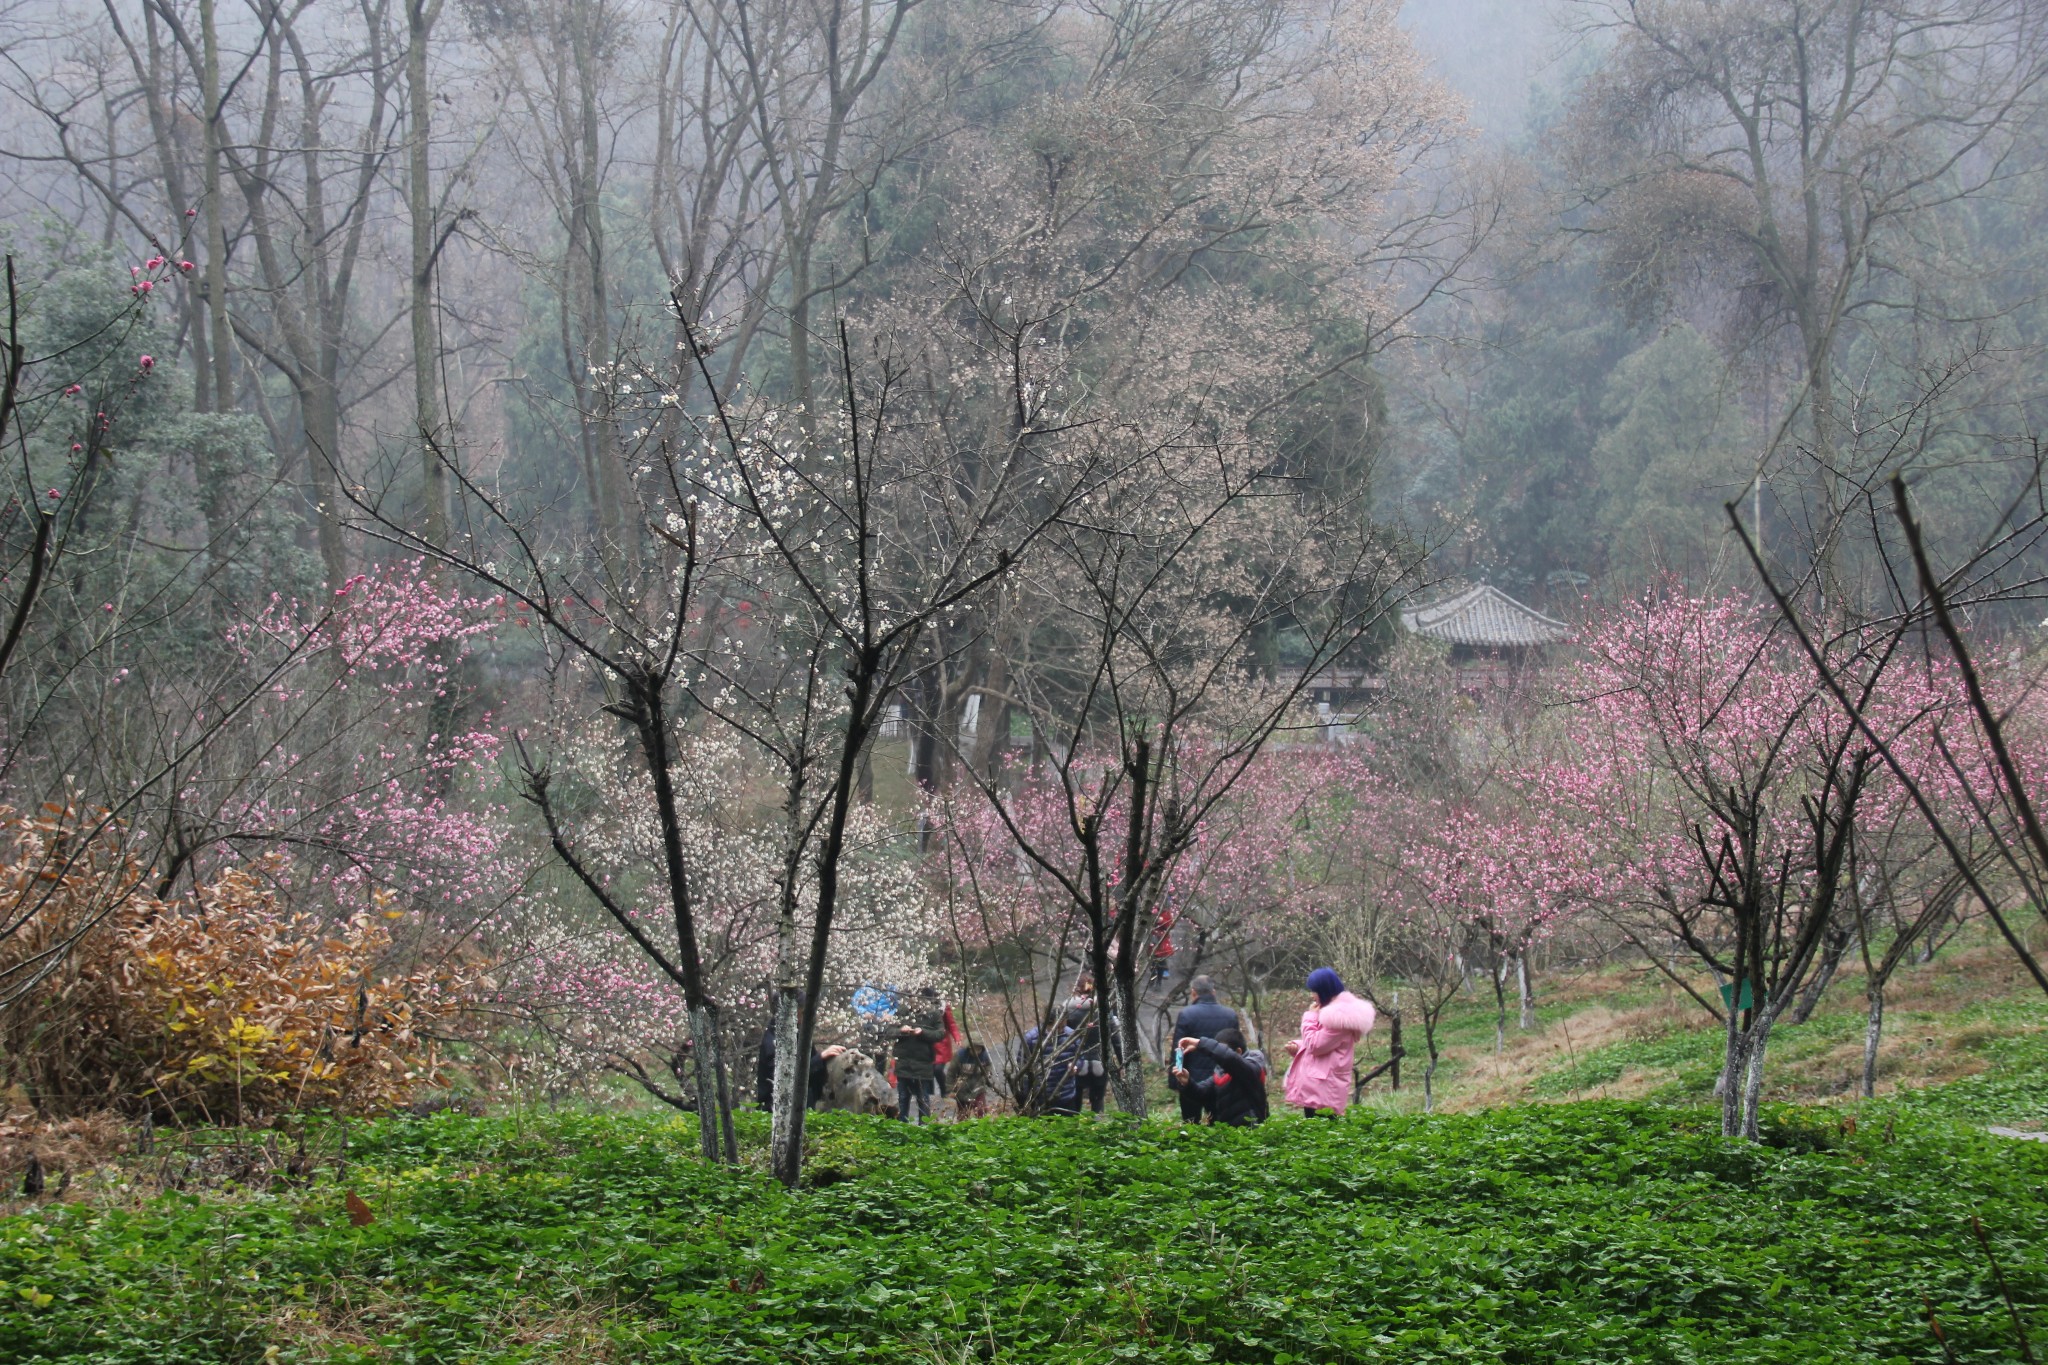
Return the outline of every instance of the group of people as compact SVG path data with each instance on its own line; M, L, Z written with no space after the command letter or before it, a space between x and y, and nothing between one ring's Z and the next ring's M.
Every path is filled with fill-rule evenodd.
M1269 1118L1269 1062L1264 1052L1249 1045L1239 1012L1220 1002L1212 979L1199 975L1189 983L1190 1001L1176 1016L1168 1082L1177 1095L1183 1122L1250 1125ZM1290 1060L1283 1084L1285 1102L1312 1117L1339 1117L1351 1104L1355 1048L1376 1023L1374 1005L1349 991L1335 969L1320 966L1305 978L1312 999L1301 1017L1299 1035L1283 1046ZM1078 1115L1085 1106L1097 1114L1104 1110L1107 1086L1102 1020L1093 978L1083 973L1050 1029L1031 1028L1022 1039L1024 1069L1035 1089L1033 1109L1052 1115ZM962 1042L957 1024L933 987L917 989L888 1016L896 1117L914 1124L932 1116ZM768 1107L775 1045L772 1028L761 1041L757 1078L760 1104ZM835 1045L812 1053L810 1104L818 1104L828 1061L846 1050ZM973 1047L959 1064L978 1073L983 1086L988 1080L985 1053Z
M1176 1092L1183 1121L1243 1125L1261 1123L1269 1116L1269 1063L1263 1051L1250 1047L1239 1012L1218 1001L1215 984L1205 975L1190 981L1190 1001L1176 1017L1168 1084ZM1313 1117L1339 1117L1352 1102L1355 1049L1377 1020L1374 1005L1349 991L1335 969L1320 966L1305 981L1312 998L1301 1018L1299 1035L1283 1046L1290 1060L1282 1088L1286 1103ZM1048 1114L1078 1114L1084 1101L1098 1114L1102 1110L1107 1077L1092 979L1084 974L1063 1009L1056 1033L1046 1037L1035 1027L1022 1040L1028 1055L1042 1059L1038 1109Z
M844 1057L858 1068L843 1083L853 1091L861 1112L889 1112L887 1098L893 1091L895 1117L914 1123L933 1117L937 1100L948 1092L949 1081L962 1114L984 1104L988 1067L985 1047L966 1044L950 1009L944 1006L936 989L925 985L903 998L885 998L883 1010L863 1025L864 1044L889 1062L887 1086L878 1102L874 1092L884 1085L868 1053L840 1044L811 1048L807 1108L854 1107L850 1103L834 1101L829 1089L837 1060ZM761 1109L771 1108L776 1045L772 1022L757 1045L756 1100Z

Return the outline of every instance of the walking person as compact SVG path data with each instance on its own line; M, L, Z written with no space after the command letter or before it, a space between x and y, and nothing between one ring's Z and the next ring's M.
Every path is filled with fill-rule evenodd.
M1292 1060L1282 1089L1288 1104L1301 1108L1308 1116L1341 1116L1351 1103L1355 1047L1373 1026L1376 1016L1373 1005L1349 992L1334 969L1320 966L1308 975L1306 983L1314 998L1301 1018L1301 1035L1284 1046Z
M1189 983L1190 1003L1181 1010L1175 1022L1175 1039L1217 1039L1224 1029L1241 1027L1236 1010L1219 1003L1213 980L1206 975L1196 975ZM1191 1053L1183 1051L1182 1070L1170 1073L1168 1082L1178 1095L1182 1122L1199 1123L1208 1111L1208 1101L1199 1086L1214 1073L1218 1064L1211 1055L1198 1050Z
M1236 1027L1224 1027L1215 1039L1182 1037L1177 1046L1185 1065L1176 1073L1182 1085L1201 1094L1216 1125L1249 1126L1264 1122L1269 1113L1266 1085L1267 1069L1263 1053L1247 1051L1244 1037ZM1212 1068L1208 1078L1192 1082L1186 1063L1198 1057L1206 1059Z
M897 1031L894 1047L894 1066L898 1095L897 1118L914 1123L931 1116L933 1094L935 1090L935 1048L946 1035L943 1012L937 991L927 985L916 992Z
M1084 973L1077 980L1074 993L1065 1004L1064 1026L1075 1035L1072 1052L1077 1104L1084 1103L1096 1114L1104 1112L1107 1082L1102 1047L1101 1015L1097 1005L1093 976Z

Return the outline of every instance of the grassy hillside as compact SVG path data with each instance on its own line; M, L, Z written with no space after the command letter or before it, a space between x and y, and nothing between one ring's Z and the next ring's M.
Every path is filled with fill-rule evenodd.
M790 1194L766 1179L763 1116L743 1114L744 1168L709 1169L693 1158L694 1128L662 1114L550 1111L314 1127L302 1149L292 1135L206 1132L160 1137L148 1153L106 1119L31 1134L0 1124L0 1173L13 1182L32 1141L50 1166L51 1192L0 1206L0 1361L157 1365L278 1362L1246 1361L1740 1362L2017 1360L2048 1355L2048 1144L1991 1137L1987 1124L2048 1129L2048 1007L1993 944L1963 943L1894 982L1880 1098L1851 1099L1862 1056L1861 977L1847 970L1809 1023L1778 1031L1769 1074L1777 1105L1761 1147L1721 1139L1709 1104L1721 1035L1684 996L1655 977L1618 969L1543 980L1538 1026L1494 1053L1491 998L1463 999L1448 1016L1437 1115L1420 1115L1419 1055L1398 1095L1381 1090L1337 1124L1283 1115L1258 1132L1186 1129L1173 1120L991 1120L939 1129L833 1115L815 1121L808 1187Z
M1437 1084L1439 1105L1453 1111L1532 1101L1595 1098L1649 1098L1682 1104L1709 1100L1723 1049L1722 1031L1696 1003L1662 977L1637 965L1540 979L1536 1029L1517 1029L1512 1004L1504 1049L1494 1055L1495 1004L1483 981L1448 1012ZM1903 1097L1930 1086L1951 1087L1940 1103L1956 1113L1971 1095L1970 1112L1984 1120L2019 1127L2048 1127L2048 1003L2004 946L1974 936L1945 949L1928 965L1901 967L1889 985L1878 1095ZM1808 1023L1775 1029L1768 1058L1766 1096L1788 1102L1834 1104L1854 1097L1861 1075L1865 1025L1864 982L1859 963L1846 962ZM1411 1024L1403 1090L1397 1097L1375 1083L1372 1104L1398 1112L1419 1107L1422 1039ZM1372 1039L1375 1050L1385 1046L1383 1031Z
M0 1360L121 1362L962 1361L1941 1361L1929 1309L1959 1360L2017 1359L2021 1326L2048 1342L2048 1144L1993 1139L1940 1113L1879 1102L1852 1127L1835 1114L1779 1113L1762 1147L1721 1140L1701 1109L1606 1100L1433 1117L1360 1111L1339 1124L1285 1117L1258 1131L1184 1129L1176 1123L997 1120L933 1129L834 1115L817 1125L811 1187L787 1194L760 1172L762 1124L748 1115L749 1170L708 1169L690 1155L694 1133L668 1118L579 1114L388 1121L354 1131L341 1179L329 1168L311 1188L214 1186L146 1199L112 1184L0 1220ZM349 1194L374 1221L351 1221Z

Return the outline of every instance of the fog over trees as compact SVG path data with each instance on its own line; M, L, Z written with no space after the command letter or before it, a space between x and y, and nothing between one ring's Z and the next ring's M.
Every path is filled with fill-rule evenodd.
M169 1052L146 1026L173 987L124 985L119 948L180 913L302 926L265 957L294 1006L234 1047L280 1047L337 1096L335 1041L373 1029L514 1083L557 1094L609 1074L698 1115L705 1157L731 1160L746 1057L773 1032L776 1174L797 1181L812 1043L856 1036L855 990L936 984L997 1044L1052 1025L1079 968L1098 976L1114 1103L1142 1114L1170 995L1209 969L1249 1000L1327 959L1391 1004L1405 984L1433 1068L1441 1003L1490 970L1503 1030L1539 952L1650 963L1726 1029L1725 1126L1753 1136L1770 1028L1853 952L1888 965L1972 914L2034 916L2035 632L2048 367L2048 13L2031 0L329 0L0 0L0 233L9 261L0 532L0 785L14 869L0 914L0 1013L97 1022L127 1060L30 1057L36 1029L6 1034L9 1081L161 1108L223 1103L214 1050ZM1482 582L1569 626L1577 642L1475 703L1468 658L1412 639L1401 609ZM164 950L172 976L259 951L226 931ZM293 974L337 924L353 967ZM1884 980L1874 970L1866 1090L1875 1083ZM1012 1048L1010 1083L1028 1106L1034 1059ZM1542 877L1484 863L1511 845Z

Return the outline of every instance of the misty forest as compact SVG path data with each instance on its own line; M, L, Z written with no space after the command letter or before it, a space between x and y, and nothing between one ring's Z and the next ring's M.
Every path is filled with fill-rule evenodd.
M2035 1362L2048 1353L2048 253L2048 9L2036 0L0 0L0 1361L157 1365L283 1362Z

